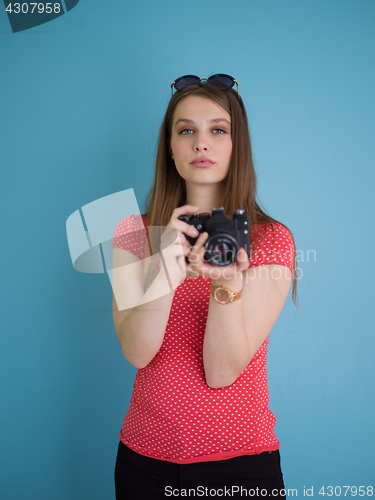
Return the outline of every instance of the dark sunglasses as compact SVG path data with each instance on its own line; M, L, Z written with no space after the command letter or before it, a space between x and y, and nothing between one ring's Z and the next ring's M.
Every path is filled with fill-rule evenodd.
M238 89L238 82L232 77L228 75L224 74L216 74L206 78L200 78L194 75L186 75L178 78L173 82L171 84L171 91L173 97L173 85L177 91L181 90L189 85L195 85L199 86L201 83L201 81L209 81L214 83L219 86L219 88L223 90L227 90L231 88L236 84L238 97L239 96Z

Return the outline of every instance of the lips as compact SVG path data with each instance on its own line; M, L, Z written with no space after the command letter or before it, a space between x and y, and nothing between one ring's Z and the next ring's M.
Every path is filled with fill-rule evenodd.
M206 157L200 157L195 159L191 162L191 166L192 165L199 168L206 168L211 166L215 163L213 161Z

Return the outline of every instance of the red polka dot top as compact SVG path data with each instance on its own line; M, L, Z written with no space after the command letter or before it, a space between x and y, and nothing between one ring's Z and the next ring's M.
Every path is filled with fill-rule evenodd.
M268 337L254 356L250 363L233 384L227 387L214 389L208 386L205 380L203 361L203 342L208 311L211 279L199 276L183 280L175 291L163 342L159 351L147 366L137 370L131 401L120 432L120 440L134 451L142 455L181 464L233 458L240 455L255 454L279 449L279 442L274 431L276 420L268 406L269 400L266 365ZM252 243L257 231L267 231L261 245L251 249L250 267L272 264L287 266L293 271L294 244L290 233L282 224L252 225ZM115 228L112 246L127 250L141 258L144 265L148 254L148 247L146 235L147 219L142 215L131 215L122 220Z

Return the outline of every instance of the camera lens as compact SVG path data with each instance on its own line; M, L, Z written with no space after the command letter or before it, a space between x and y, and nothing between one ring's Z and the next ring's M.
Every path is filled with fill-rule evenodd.
M222 232L213 236L206 241L205 249L206 247L205 261L209 262L210 264L220 266L224 266L229 265L235 261L237 257L237 241L230 235Z
M224 242L223 242L216 244L213 250L213 255L214 259L218 258L219 260L226 261L227 259L227 253L229 252L230 248L228 244Z

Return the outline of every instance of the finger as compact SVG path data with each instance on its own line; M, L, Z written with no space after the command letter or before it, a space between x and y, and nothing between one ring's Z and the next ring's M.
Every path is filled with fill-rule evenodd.
M179 217L177 216L183 215L189 213L196 213L199 208L198 206L190 205L183 205L185 206L177 207L173 212L173 216Z
M171 257L171 258L174 257L183 256L185 257L189 255L189 248L185 247L181 245L175 245L177 246L172 246L167 249L168 250L163 250L163 255L167 255Z
M193 246L191 247L191 251L192 253L197 255L203 252L205 252L204 251L203 247L208 237L208 233L206 232L201 234L200 235Z
M247 253L243 247L242 247L238 250L237 255L237 260L242 263L248 261L248 257Z
M180 229L183 233L193 238L197 238L200 234L199 232L194 226L187 223L183 221L178 220L178 222L177 222Z
M168 246L174 243L180 243L186 245L190 247L191 243L187 239L185 235L195 238L199 235L199 232L192 226L182 221L177 220L173 220L166 228L162 236L163 246Z
M186 215L198 212L199 208L198 206L190 205L186 205L176 208L173 212L171 222L177 221L178 225L178 229L193 237L197 237L199 233L194 227L187 223L178 219L182 215ZM181 226L180 221L182 224Z
M198 248L202 246L203 246L206 241L208 237L209 236L207 232L204 232L200 234L194 246Z
M189 255L190 251L190 246L182 245L182 248L183 254L185 257Z
M206 261L204 261L204 257L205 251L204 244L208 237L208 233L202 233L197 240L194 246L191 247L189 256L188 256L190 263L196 266L196 267L199 266L199 270Z
M241 247L237 255L237 259L238 265L240 269L242 272L248 269L250 265L249 259L246 251L242 248Z
M186 222L182 221L177 218L178 219L174 219L170 222L169 227L171 227L177 230L182 233L187 235L193 238L197 238L200 234L198 230L192 225L191 225Z
M185 256L189 255L191 245L186 241L182 241L182 238L177 238L173 243L162 249L163 252L168 252L169 255L175 255L182 254Z

